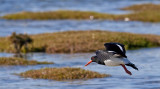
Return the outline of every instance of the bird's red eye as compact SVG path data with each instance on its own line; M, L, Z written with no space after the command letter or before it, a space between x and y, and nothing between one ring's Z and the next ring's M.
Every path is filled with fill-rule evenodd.
M94 59L94 57L91 57L91 59Z

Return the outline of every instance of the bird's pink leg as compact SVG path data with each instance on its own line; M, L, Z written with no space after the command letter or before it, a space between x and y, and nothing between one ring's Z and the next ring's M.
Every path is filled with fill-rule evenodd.
M125 66L126 65L120 64L124 69L126 73L129 73L127 74L132 75L132 73L128 70L127 69Z

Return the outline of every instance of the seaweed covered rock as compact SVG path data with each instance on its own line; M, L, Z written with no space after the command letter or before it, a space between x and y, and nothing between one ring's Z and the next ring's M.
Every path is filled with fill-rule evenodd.
M20 53L23 46L24 46L24 47L27 52L28 48L28 45L26 45L33 42L33 39L28 36L30 35L24 34L16 34L14 31L11 36L10 35L9 39L14 46L14 48L16 52L16 53Z
M67 67L65 68L44 68L36 70L31 70L18 74L19 75L23 77L28 78L26 77L37 79L48 79L61 81L62 80L71 80L80 79L84 79L99 78L108 77L111 75L105 74L101 74L97 72L93 72L88 70L86 70L79 68L71 68Z
M147 47L155 47L160 46L160 37L159 35L143 34L138 34L122 32L103 31L97 30L88 30L84 31L69 31L61 32L47 33L32 35L29 36L35 41L31 44L28 44L28 52L38 52L57 53L77 53L92 52L96 51L98 49L104 49L104 48L103 44L109 42L115 42L124 44L127 50L130 49L135 49ZM3 52L14 52L14 50L10 44L10 41L6 39L8 38L6 37L0 37L0 51Z
M53 64L53 62L47 62L43 61L45 62L40 62L33 60L27 60L22 58L14 57L0 57L0 66L7 65L32 65L45 64Z

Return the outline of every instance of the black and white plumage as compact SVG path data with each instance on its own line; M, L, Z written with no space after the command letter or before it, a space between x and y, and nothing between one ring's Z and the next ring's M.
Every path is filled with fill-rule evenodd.
M106 48L106 50L97 50L96 52L96 56L92 56L91 59L92 60L85 65L86 66L92 62L95 62L99 64L110 66L122 66L126 72L127 73L130 75L132 75L132 73L128 70L127 69L125 66L126 65L131 67L137 70L139 69L132 63L128 60L126 55L126 51L123 44L117 43L105 43L104 45Z
M116 53L121 55L122 56L127 58L126 53L126 51L123 44L117 43L105 43L104 45L107 51L110 52L116 52Z

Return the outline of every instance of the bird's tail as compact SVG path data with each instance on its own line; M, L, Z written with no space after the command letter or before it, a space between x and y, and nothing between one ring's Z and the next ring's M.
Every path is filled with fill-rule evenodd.
M138 68L134 65L136 64L131 63L127 64L124 64L131 67L136 70L138 70Z

